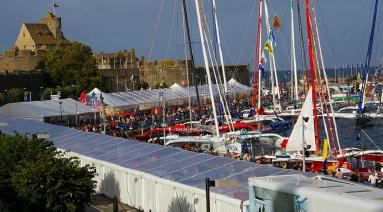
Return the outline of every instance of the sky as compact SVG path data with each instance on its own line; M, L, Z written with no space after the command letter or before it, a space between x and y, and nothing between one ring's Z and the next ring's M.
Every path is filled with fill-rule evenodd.
M92 47L94 52L112 52L134 48L138 57L142 55L146 58L157 59L180 59L185 57L184 40L180 0L57 0L56 15L62 17L62 25L65 37L70 40L84 43ZM374 0L315 0L317 19L325 63L329 67L340 67L346 64L361 64L365 60L372 19ZM253 64L255 44L258 0L216 0L217 12L223 46L225 64ZM0 0L0 51L4 51L13 46L19 32L21 24L38 22L45 13L52 10L52 0ZM289 0L268 0L269 12L270 16L278 15L282 23L282 29L275 31L277 43L274 50L278 69L290 69L290 15ZM372 65L382 64L383 48L383 1L379 6L372 60ZM202 60L194 1L186 0L188 4L188 11L192 36L193 47L197 64L202 64ZM297 58L300 54L297 21L295 16L295 27ZM206 14L207 18L211 23L210 0L204 0L206 7ZM304 14L303 1L300 0L302 13ZM302 63L298 60L298 66Z

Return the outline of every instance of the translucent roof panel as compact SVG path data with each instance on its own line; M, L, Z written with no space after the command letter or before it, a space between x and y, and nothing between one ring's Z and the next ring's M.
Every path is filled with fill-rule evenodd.
M136 166L135 168L138 170L144 171L149 173L150 171L151 170L161 168L172 162L185 159L190 159L188 158L193 157L196 155L192 152L184 151L179 150L179 152L172 154L166 156L154 161L145 162Z
M23 102L9 103L1 107L0 108L0 115L14 116L32 119L40 120L45 117L51 117L64 115L76 115L76 113L81 114L92 113L91 108L77 101L70 98L65 99L39 101Z
M166 101L173 100L181 100L189 97L189 92L187 87L175 86L177 87L173 87L165 89L155 89L139 90L123 92L107 93L102 93L104 99L104 103L110 106L115 107L130 106L134 106L138 104L144 104L155 103L160 101L160 93L162 93L162 99ZM228 93L238 93L247 92L251 91L251 88L245 85L239 83L234 80L230 80L228 84ZM209 96L209 85L198 85L199 94L202 96ZM213 95L218 95L218 89L223 93L223 85L219 86L213 83ZM195 99L196 95L195 87L190 87L190 97ZM91 91L88 95L91 95Z
M172 171L165 175L162 175L162 177L179 182L181 182L184 180L194 176L199 176L203 174L205 177L204 173L208 172L212 170L218 170L222 168L227 164L231 164L235 162L234 160L228 158L209 156L212 157L210 160L198 162L191 165L186 165L181 169L177 169L179 170Z
M72 151L90 157L107 162L117 164L124 167L148 173L155 176L203 189L206 177L213 179L223 179L227 178L236 179L240 182L239 186L234 188L218 188L212 187L211 191L229 196L237 199L244 200L248 200L248 181L249 177L294 174L299 171L274 168L267 165L256 165L258 164L242 161L238 161L223 157L218 157L202 153L189 152L175 147L167 147L104 135L81 131L75 129L29 120L11 117L0 116L0 131L7 134L12 134L16 131L22 134L27 133L48 133L55 146L62 149ZM150 91L146 93L154 93Z

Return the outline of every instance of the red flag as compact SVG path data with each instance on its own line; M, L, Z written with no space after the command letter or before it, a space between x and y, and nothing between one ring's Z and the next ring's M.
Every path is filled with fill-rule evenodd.
M87 100L85 91L84 90L81 94L80 98L81 102L82 103L86 105L87 105Z

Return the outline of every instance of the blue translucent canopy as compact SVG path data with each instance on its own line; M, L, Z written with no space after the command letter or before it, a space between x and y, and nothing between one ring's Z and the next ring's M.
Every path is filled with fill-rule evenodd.
M274 168L267 165L260 165L244 161L238 161L222 157L213 156L203 153L188 152L178 148L149 144L121 138L81 131L74 129L55 125L17 118L0 116L0 132L7 134L14 134L15 131L21 134L26 134L48 133L56 147L78 153L82 155L108 162L114 163L127 168L144 172L163 178L200 188L204 188L205 178L217 179L230 178L239 180L240 186L233 188L212 188L211 191L229 196L237 199L244 200L248 200L248 177L265 176L297 173L299 171Z

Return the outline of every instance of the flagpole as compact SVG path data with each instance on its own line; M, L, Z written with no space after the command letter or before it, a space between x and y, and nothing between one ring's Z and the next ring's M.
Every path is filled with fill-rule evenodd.
M53 13L53 15L56 15L55 8L55 3L56 2L52 1Z

